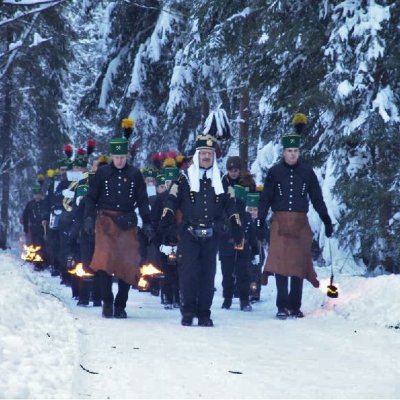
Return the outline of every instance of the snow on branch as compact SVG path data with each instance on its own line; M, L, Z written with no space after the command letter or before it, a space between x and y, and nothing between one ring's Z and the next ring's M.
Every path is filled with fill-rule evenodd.
M23 46L18 43L14 50L9 57L3 70L0 74L0 81L5 76L15 59L19 51ZM21 39L18 41L22 44L26 41L34 26L39 15L40 14L35 14L31 22L28 27L22 35Z
M14 17L10 18L0 21L0 26L2 26L8 24L25 17L32 14L39 13L43 11L53 7L63 2L68 1L66 0L59 0L55 1L53 0L51 1L47 1L48 4L46 4L36 8L30 10L19 14Z
M3 0L3 5L23 6L32 6L40 4L47 4L52 3L57 4L62 2L66 0Z

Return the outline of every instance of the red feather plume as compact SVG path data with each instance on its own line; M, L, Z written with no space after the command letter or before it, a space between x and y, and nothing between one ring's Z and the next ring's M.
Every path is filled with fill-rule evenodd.
M64 144L63 149L64 152L67 157L67 158L71 158L73 154L73 148L71 144Z

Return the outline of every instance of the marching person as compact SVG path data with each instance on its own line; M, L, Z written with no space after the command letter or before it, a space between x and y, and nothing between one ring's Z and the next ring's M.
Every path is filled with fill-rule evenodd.
M247 196L250 192L255 190L255 183L252 177L249 173L243 173L239 183L234 186L236 204L240 217L244 239L240 246L235 246L231 233L229 232L221 237L219 249L219 258L221 263L223 294L224 300L222 306L223 309L230 309L235 287L240 301L240 309L245 312L252 311L249 299L250 284L249 271L249 265L259 252L257 243L256 230L250 214L246 210L246 202Z
M62 260L60 248L60 236L61 216L63 208L63 201L64 197L62 193L69 185L67 177L67 171L72 169L72 162L69 155L73 153L68 147L67 158L63 159L58 162L59 174L54 174L52 181L48 188L45 200L46 204L46 213L45 224L47 228L48 246L47 248L51 265L51 275L56 276L60 275L62 266Z
M261 285L261 280L262 270L265 258L265 254L264 243L267 242L268 244L268 231L267 226L265 226L263 239L257 236L258 255L255 256L249 266L250 288L250 303L254 303L260 301ZM251 192L247 194L246 201L246 211L251 215L253 228L256 232L257 226L258 206L261 188L257 187L256 192Z
M239 182L242 170L242 162L239 156L232 156L227 159L226 166L227 173L223 176L222 181L225 190L226 192L229 186L234 187L234 185L239 184Z
M39 254L44 261L37 269L40 269L46 266L45 253L45 232L44 228L45 224L43 222L45 218L46 211L45 202L42 195L42 189L40 185L35 185L32 190L33 194L33 199L27 203L24 209L22 219L24 230L26 237L26 245L40 246Z
M308 120L304 114L295 114L293 122L297 133L282 136L283 154L283 160L271 168L268 172L260 199L257 225L261 235L269 208L273 210L269 250L263 273L263 283L265 284L269 273L275 274L277 289L277 298L276 303L278 310L276 316L284 320L290 315L300 319L304 316L301 310L303 279L309 280L314 287L318 287L319 283L312 264L311 248L313 235L308 222L307 215L310 199L314 208L319 215L325 226L325 233L328 238L333 234L333 228L318 180L311 166L300 160L300 134ZM290 292L288 288L288 280L290 276Z
M145 183L140 170L128 164L128 140L124 137L113 137L110 142L111 163L98 169L90 184L88 193L86 197L84 227L87 234L91 234L95 231L95 248L90 267L99 274L103 305L102 313L103 317L128 318L125 310L129 291L131 285L137 286L139 278L139 269L140 255L137 230L137 216L134 209L138 208L143 224L143 232L150 241L153 235L153 230L151 224L149 204ZM113 274L118 280L118 292L114 300L112 289Z
M196 139L196 151L193 157L193 163L189 168L186 175L182 174L171 186L160 224L162 229L166 229L175 222L175 213L180 209L182 221L179 225L178 260L181 297L182 326L189 326L193 325L193 318L197 317L199 326L212 327L213 323L210 310L214 294L214 281L216 270L216 257L218 246L219 226L225 212L228 216L232 229L235 243L239 244L242 240L242 233L240 229L241 222L236 210L235 201L231 191L225 193L215 155L216 141L212 135L199 135Z

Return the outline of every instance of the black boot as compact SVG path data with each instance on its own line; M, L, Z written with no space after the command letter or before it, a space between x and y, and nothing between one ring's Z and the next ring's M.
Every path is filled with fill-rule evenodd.
M230 309L230 308L232 304L232 299L230 298L225 298L221 308L224 309L228 309L226 310Z
M104 303L103 305L102 312L102 316L106 318L112 318L113 316L113 304L111 303Z
M296 318L304 318L304 315L302 311L300 310L294 310L290 312L290 316Z
M198 318L198 326L207 327L213 327L213 322L211 318L209 317L202 317Z
M249 302L248 300L240 300L240 307L241 311L248 312L252 311L252 307Z
M114 308L114 317L120 319L125 319L127 318L127 314L124 308L116 306Z
M183 326L192 326L193 322L193 316L191 315L185 315L182 317L181 324Z
M287 319L287 318L289 315L288 310L285 308L281 309L278 309L278 311L276 315L277 318L279 319L283 319L283 320Z

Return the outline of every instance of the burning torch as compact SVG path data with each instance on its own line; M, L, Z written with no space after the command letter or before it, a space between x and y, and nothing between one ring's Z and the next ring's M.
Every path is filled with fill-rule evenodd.
M334 278L333 267L332 253L331 246L331 239L328 239L330 255L331 263L331 272L330 283L327 287L327 296L331 298L338 298L339 294L338 289L333 283Z
M138 290L144 292L149 290L150 286L150 282L151 278L155 278L159 279L164 278L163 272L152 264L153 263L149 263L147 264L143 264L141 268L140 269L140 278L138 284Z

